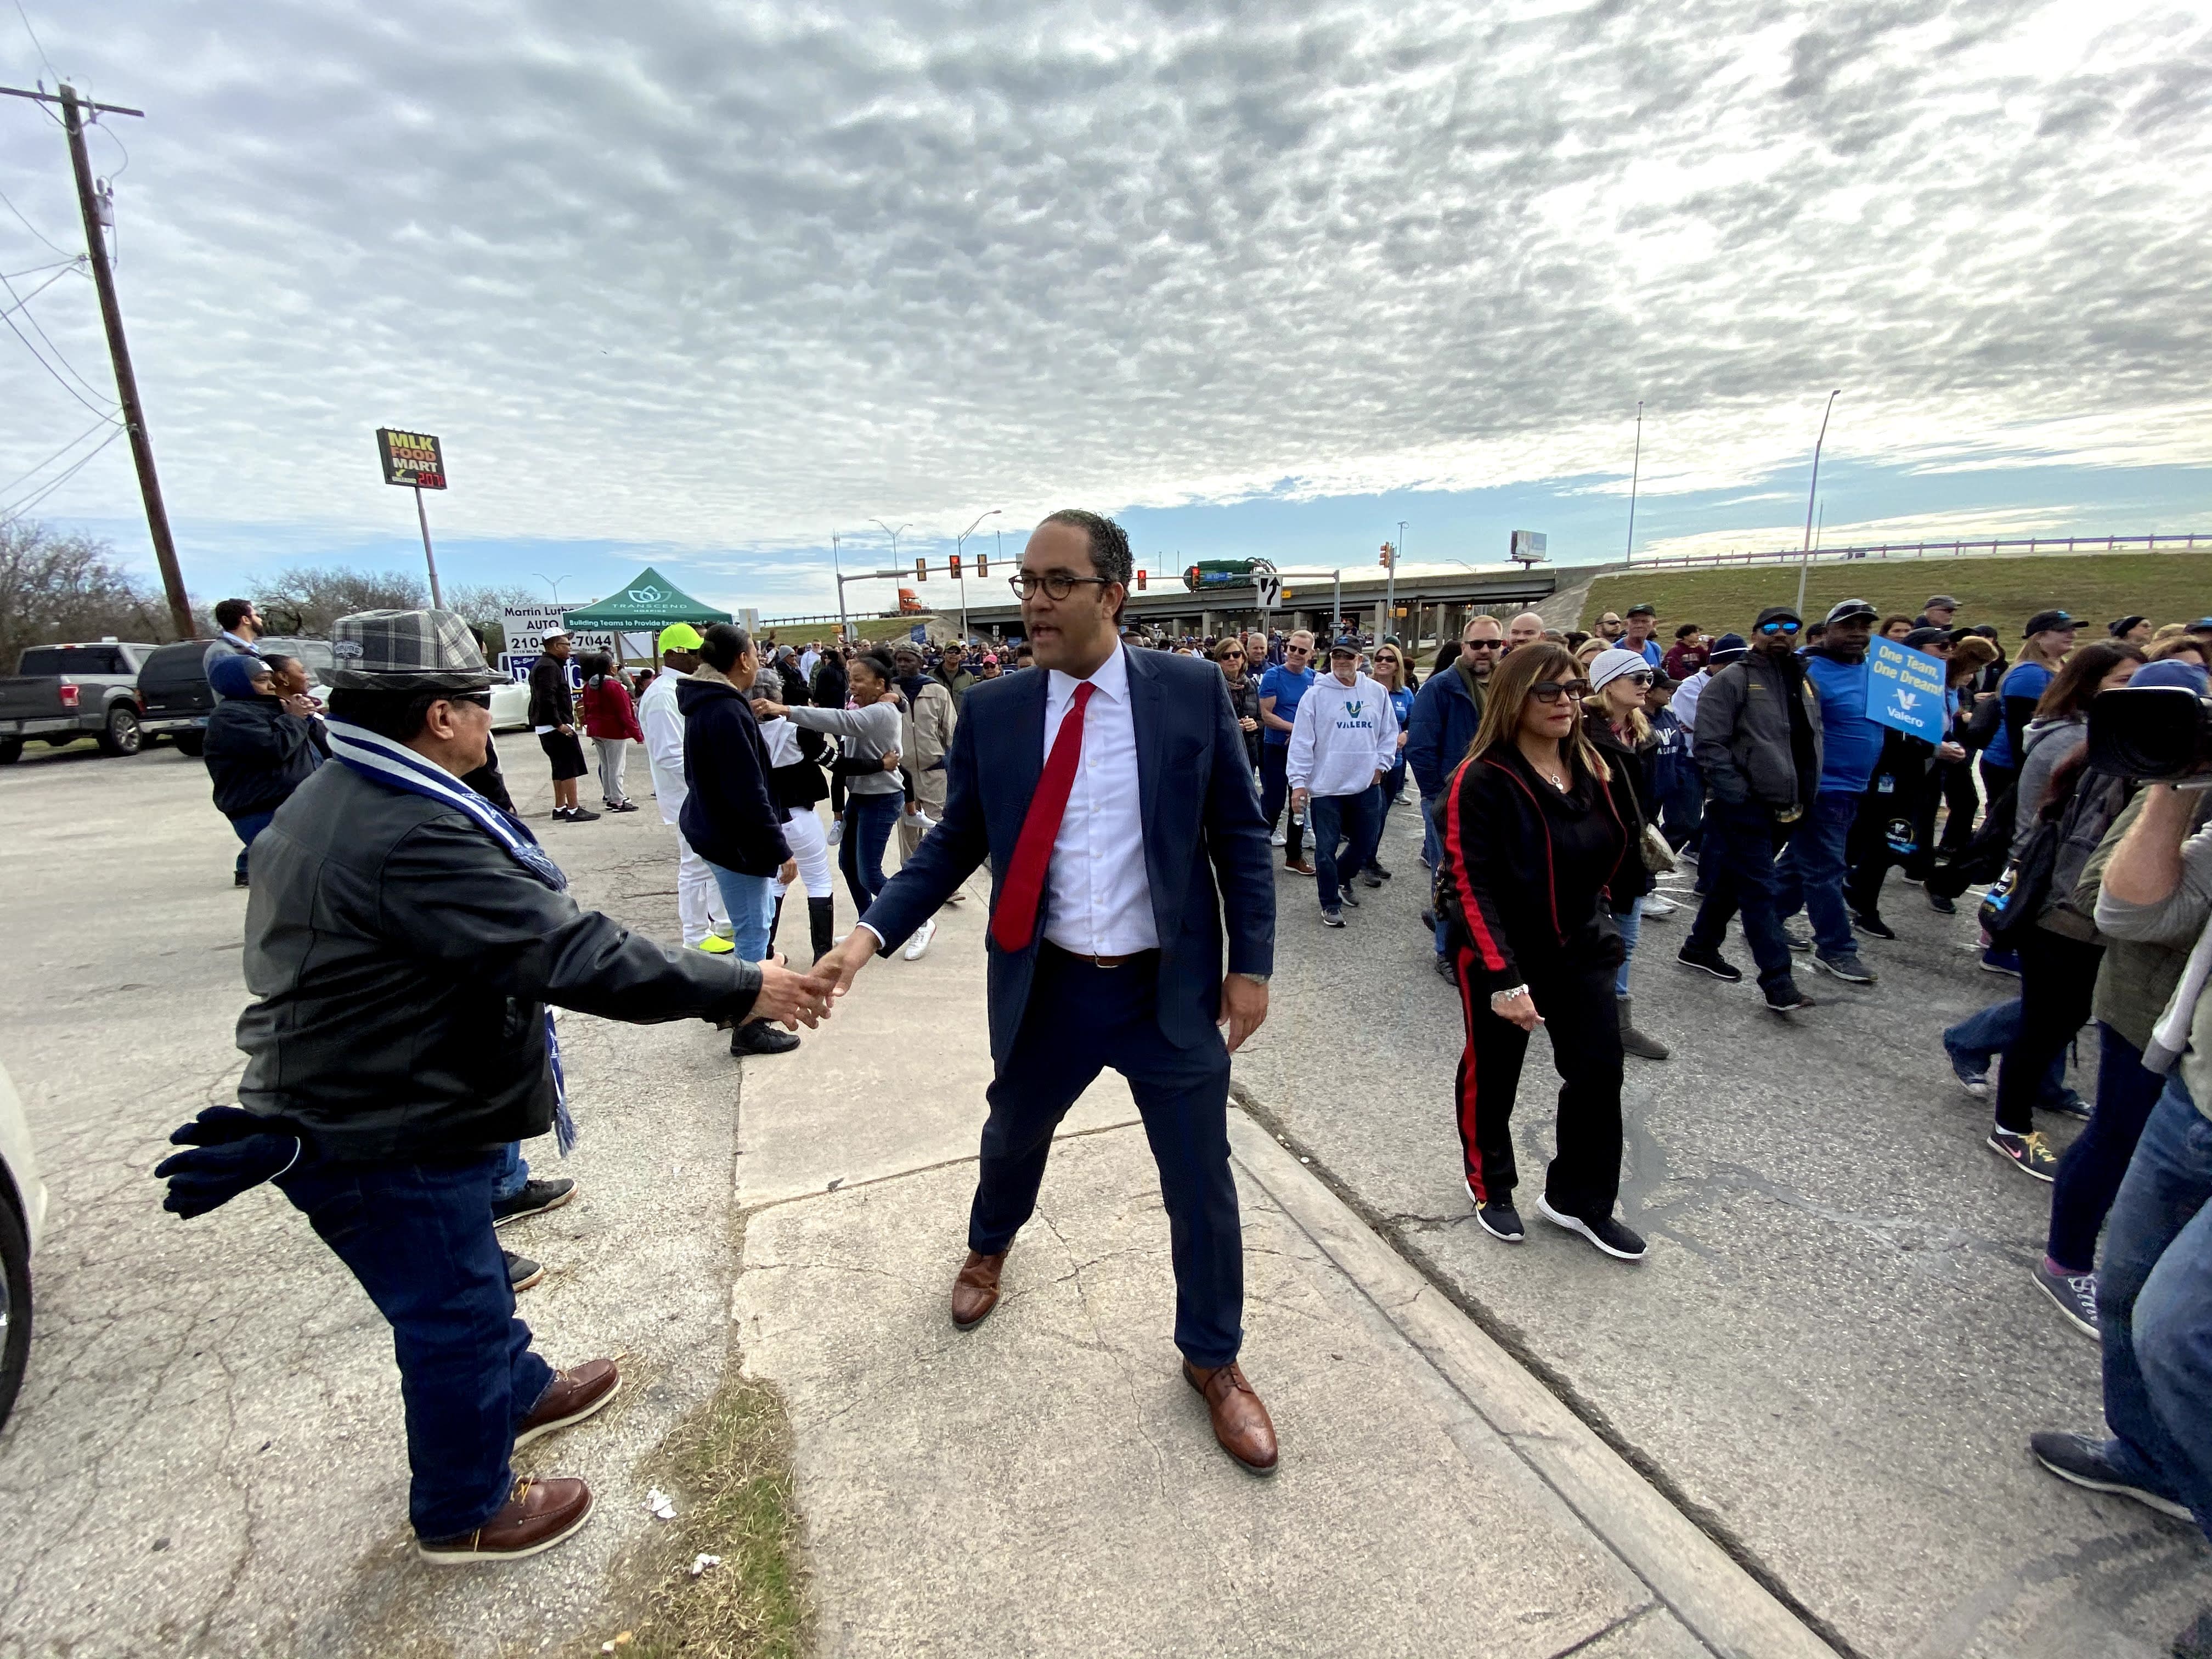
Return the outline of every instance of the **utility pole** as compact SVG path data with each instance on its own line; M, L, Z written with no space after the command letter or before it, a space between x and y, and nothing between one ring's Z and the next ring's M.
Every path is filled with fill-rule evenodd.
M1811 483L1808 489L1808 512L1796 600L1796 608L1802 622L1814 527L1814 506L1820 456L1833 403L1840 394L1840 389L1832 390L1826 407L1813 459Z
M1382 626L1377 632L1377 645L1385 640L1395 639L1395 566L1401 556L1406 521L1398 521L1398 541L1394 544L1386 575L1386 598Z
M1632 494L1628 520L1627 538L1625 560L1633 562L1633 531L1638 484L1640 481L1640 432L1643 401L1639 400L1637 406L1635 445L1632 478Z
M844 587L839 554L840 535L836 532L832 532L833 574L836 577L839 606L840 637L841 644L849 640L850 629L845 605Z
M9 88L0 92L61 106L88 252L118 392L118 400L143 495L149 532L173 625L179 639L191 639L196 631L160 487L100 222L100 206L83 134L85 112L144 117L142 110L82 100L72 87L64 83L56 96Z

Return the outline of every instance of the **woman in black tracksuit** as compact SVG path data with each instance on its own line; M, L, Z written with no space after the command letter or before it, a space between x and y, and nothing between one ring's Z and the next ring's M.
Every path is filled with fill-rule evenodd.
M1540 641L1510 653L1492 678L1477 737L1447 790L1437 884L1437 906L1450 921L1468 1042L1458 1070L1455 1104L1468 1188L1485 1231L1513 1243L1524 1237L1512 1197L1517 1181L1510 1120L1530 1031L1547 1024L1560 1078L1555 1156L1548 1169L1539 1212L1620 1260L1641 1259L1644 1241L1613 1218L1623 1144L1620 1100L1623 1055L1613 979L1624 953L1607 890L1640 855L1631 828L1636 815L1617 803L1608 769L1582 729L1580 699L1589 689L1571 654Z

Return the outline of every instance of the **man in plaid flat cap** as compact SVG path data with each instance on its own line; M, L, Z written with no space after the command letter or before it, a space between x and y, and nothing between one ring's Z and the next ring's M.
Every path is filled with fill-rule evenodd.
M459 781L484 761L493 674L461 618L444 611L377 611L343 617L334 626L328 725L332 758L287 800L257 842L243 966L254 1001L240 1017L242 1128L204 1126L196 1140L296 1141L291 1154L261 1165L349 1268L394 1329L412 1472L410 1516L422 1555L439 1564L509 1559L551 1547L585 1522L592 1497L580 1480L513 1478L513 1447L581 1420L613 1397L620 1381L611 1360L556 1372L532 1350L494 1234L494 1188L508 1144L558 1128L564 1152L573 1138L548 1003L639 1024L677 1019L815 1021L827 1012L826 985L776 967L664 946L574 902L562 873L522 823Z

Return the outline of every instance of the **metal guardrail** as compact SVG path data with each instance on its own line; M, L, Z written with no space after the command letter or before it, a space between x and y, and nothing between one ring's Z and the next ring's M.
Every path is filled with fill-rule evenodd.
M1809 557L1813 562L1834 562L1873 558L1950 558L1996 556L2010 549L2033 555L2106 551L2139 547L2149 552L2194 550L2201 541L2212 549L2212 532L2197 532L2185 535L2167 535L1970 539L1814 549ZM1631 559L1629 568L1635 570L1778 563L1796 565L1805 556L1800 550L1784 550L1774 552L1687 555Z

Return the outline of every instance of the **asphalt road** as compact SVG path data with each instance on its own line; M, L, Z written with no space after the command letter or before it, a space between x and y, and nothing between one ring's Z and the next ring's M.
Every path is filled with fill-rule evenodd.
M1668 1062L1627 1060L1625 1217L1651 1240L1642 1265L1617 1264L1534 1215L1558 1085L1545 1039L1533 1041L1515 1115L1529 1242L1513 1248L1484 1235L1472 1218L1449 1100L1462 1034L1455 993L1429 969L1416 811L1395 810L1382 859L1395 878L1333 932L1322 927L1311 881L1282 874L1273 1016L1235 1067L1244 1094L1387 1237L1848 1651L1886 1659L2081 1659L2157 1655L2212 1595L2212 1558L2193 1528L2057 1483L2029 1460L2026 1437L2039 1427L2100 1428L2098 1348L2062 1322L2028 1276L2041 1251L2049 1193L1983 1146L1989 1111L1955 1086L1937 1041L1942 1026L2010 994L2011 981L1977 970L1971 903L1947 920L1893 875L1884 911L1901 939L1863 945L1881 983L1863 991L1809 975L1802 984L1823 1006L1785 1021L1765 1011L1753 983L1729 988L1672 963L1692 914L1646 922L1632 978L1639 1026L1674 1047ZM2084 1034L2078 1087L2093 1094L2094 1036ZM2042 1124L2063 1143L2073 1125Z

